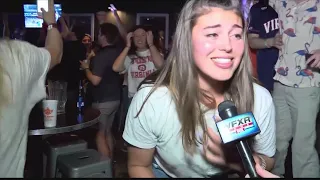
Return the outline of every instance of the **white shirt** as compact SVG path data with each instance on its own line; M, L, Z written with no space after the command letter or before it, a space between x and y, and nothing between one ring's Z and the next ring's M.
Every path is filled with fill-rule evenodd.
M199 146L197 152L192 156L185 152L182 144L182 140L180 132L181 126L176 110L175 104L171 97L169 90L165 87L160 87L150 96L138 117L135 118L152 87L144 85L142 89L137 92L133 99L128 111L123 138L130 144L139 148L145 149L156 148L155 159L157 163L169 176L181 178L182 177L192 178L199 177L208 177L217 174L223 170L207 162L201 154L202 146ZM254 111L253 113L260 128L261 133L254 137L255 143L253 146L255 152L271 157L275 155L275 114L274 105L270 93L264 88L254 83ZM207 125L217 132L215 122L212 117L218 114L214 109L204 114ZM196 134L203 134L200 130Z
M14 41L0 41L0 63L3 68L5 75L4 79L5 89L10 103L2 107L0 117L0 178L11 177L22 178L25 164L28 130L28 121L30 112L36 103L46 97L45 88L45 78L50 65L50 54L45 48L38 48L26 42L16 40ZM4 44L8 44L12 47L10 49Z
M307 0L303 1L298 4L293 0L269 0L269 4L276 10L279 16L279 26L280 30L283 34L283 39L284 45L282 49L279 53L279 58L275 66L276 74L273 78L285 85L298 88L311 87L320 87L320 75L317 69L313 70L307 69L305 55L306 51L310 53L314 50L320 49L320 5L319 0Z
M128 96L130 98L132 98L137 91L137 89L140 83L148 76L157 69L155 67L150 52L149 48L148 50L143 51L139 52L137 50L136 55L131 55L126 57L124 64L125 64L125 71L121 73L123 73L127 72Z

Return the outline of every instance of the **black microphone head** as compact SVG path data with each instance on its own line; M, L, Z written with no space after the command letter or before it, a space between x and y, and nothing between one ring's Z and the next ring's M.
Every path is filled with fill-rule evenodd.
M219 115L222 120L230 118L234 116L238 115L237 110L235 105L232 101L228 100L227 100L223 102L218 105L218 109Z

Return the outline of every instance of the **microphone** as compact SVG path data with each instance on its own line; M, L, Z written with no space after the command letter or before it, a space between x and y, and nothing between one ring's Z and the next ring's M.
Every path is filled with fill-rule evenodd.
M249 174L250 178L259 178L259 177L255 169L255 162L250 148L246 140L246 138L252 137L260 133L260 129L251 111L243 114L238 115L237 109L235 105L232 101L224 101L218 105L218 109L219 115L223 121L215 122L219 133L224 144L235 143L238 151L240 155L244 168L247 174Z

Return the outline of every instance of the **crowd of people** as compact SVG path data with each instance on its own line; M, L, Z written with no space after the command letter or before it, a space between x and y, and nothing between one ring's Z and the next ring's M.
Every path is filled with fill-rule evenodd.
M156 39L151 28L142 24L126 31L114 5L108 6L116 20L116 24L105 23L105 11L95 14L100 26L96 42L84 30L83 25L71 24L66 13L55 23L54 0L49 0L49 11L42 10L44 24L39 41L44 47L37 47L24 41L3 39L0 43L0 177L22 177L25 162L28 124L28 116L33 106L45 97L45 80L65 80L68 84L68 101L72 104L77 101L79 81L83 81L86 86L86 103L100 110L101 113L96 141L98 151L104 156L113 159L115 143L111 129L116 113L121 105L126 118L123 135L128 153L128 174L133 178L229 177L236 174L240 177L248 177L235 147L223 144L215 123L221 120L217 108L219 104L226 100L234 101L239 113L253 112L261 131L259 135L252 138L250 144L258 175L264 178L273 178L285 176L284 162L287 155L290 140L292 139L292 159L293 177L319 177L320 173L318 155L315 145L316 139L316 123L320 99L319 82L320 54L318 33L319 29L319 0L294 0L290 1L266 0L254 1L247 20L241 1L227 0L190 0L185 3L178 19L170 50L165 50L163 44L163 31ZM250 48L256 50L256 66L257 78L253 76L253 68L250 56Z

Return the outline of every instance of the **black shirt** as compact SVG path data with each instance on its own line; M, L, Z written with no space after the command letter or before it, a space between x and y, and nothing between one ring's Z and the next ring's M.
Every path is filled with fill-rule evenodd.
M121 77L119 73L113 71L112 68L113 64L118 56L119 56L123 49L118 46L106 46L101 49L91 61L90 68L92 72L93 76L94 75L102 78L99 84L100 85L94 86L92 88L92 94L93 102L103 102L120 100L121 94L121 90L122 84Z

